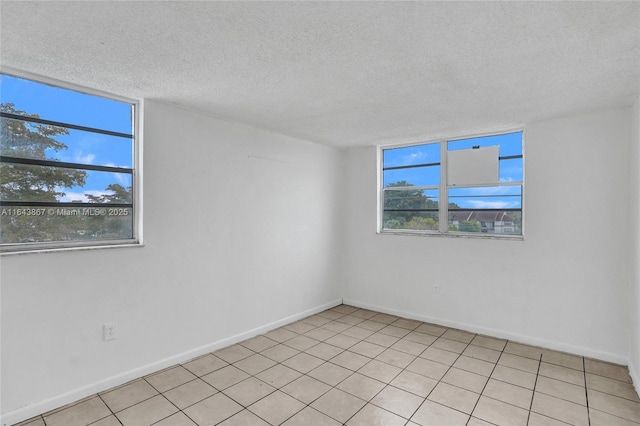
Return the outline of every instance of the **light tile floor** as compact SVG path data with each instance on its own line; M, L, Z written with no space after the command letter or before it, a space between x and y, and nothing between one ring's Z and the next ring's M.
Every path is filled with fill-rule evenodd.
M344 305L334 308L240 343L139 379L42 415L21 424L32 426L68 426L83 425L102 426L287 425L423 425L509 425L631 425L640 426L640 400L634 389L626 367L577 356L525 345Z

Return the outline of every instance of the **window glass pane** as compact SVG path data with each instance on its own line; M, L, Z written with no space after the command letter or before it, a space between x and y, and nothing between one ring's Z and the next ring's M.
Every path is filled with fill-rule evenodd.
M499 163L500 174L499 178L501 182L523 182L523 158L514 158L516 159L501 160Z
M522 132L516 132L507 134L487 136L474 138L457 140L448 142L448 150L468 149L477 146L481 147L496 146L496 145L500 146L500 156L522 155Z
M448 230L451 232L467 232L491 234L501 234L522 235L522 214L521 210L513 211L489 211L467 210L460 210L450 210L449 215Z
M469 232L495 234L509 234L522 235L522 186L497 186L495 187L471 188L454 188L449 190L449 217L448 230L454 232Z
M21 158L42 159L85 164L131 168L133 163L132 139L76 130L55 126L51 126L11 119L1 118L0 151L1 155Z
M0 200L5 201L63 202L97 202L132 203L132 175L127 173L119 173L40 166L4 163L0 163Z
M475 209L500 209L521 208L521 196L522 190L521 186L494 186L492 187L460 188L450 188L448 194L450 208Z
M415 230L438 231L439 228L438 213L420 212L416 212L411 215L411 217L407 218L400 214L392 212L386 212L385 210L383 218L384 224L384 229L398 229Z
M133 238L133 212L131 208L89 207L61 207L1 206L0 211L0 244L36 243L43 242L93 241L100 240L129 239Z
M421 145L388 149L383 150L383 168L413 165L436 163L440 162L440 143L432 143Z
M438 190L384 190L384 208L383 223L385 229L438 229Z
M412 168L387 170L383 171L383 183L384 187L395 186L439 186L440 182L440 166L426 166L424 167L416 167Z
M39 118L128 134L132 134L132 108L131 104L100 97L3 74L0 77L0 104L12 104L18 115L37 114Z

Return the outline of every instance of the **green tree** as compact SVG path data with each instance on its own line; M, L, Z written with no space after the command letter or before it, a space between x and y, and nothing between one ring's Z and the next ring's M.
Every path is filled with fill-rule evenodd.
M432 226L434 222L437 230L438 212L438 202L427 197L422 189L408 190L404 189L398 190L385 191L384 206L384 210L405 210L403 211L385 211L384 220L386 228L393 229L432 229L424 226ZM386 188L412 187L414 185L403 180L393 183L387 185ZM436 209L432 212L417 211L423 209ZM422 219L430 219L431 221L427 224Z
M70 169L17 164L2 162L0 166L0 199L4 201L24 201L55 202L66 194L59 188L83 186L87 176L86 171ZM66 128L6 118L2 118L0 133L0 153L4 156L44 160L55 160L57 158L46 155L66 150L67 146L55 138L69 133ZM11 243L60 240L69 240L74 233L79 220L75 217L47 217L40 215L16 215L16 211L24 212L24 209L3 208L0 218L0 243ZM38 114L32 114L16 109L13 103L1 103L0 111L39 119Z
M105 239L122 239L131 238L132 234L133 216L133 211L129 208L120 208L114 209L106 208L107 215L103 215L87 217L86 222L87 233L89 237ZM124 187L118 184L111 184L105 189L111 192L95 196L87 193L86 196L90 202L95 203L107 204L112 203L130 203L132 199L132 187ZM101 211L105 211L104 207Z
M439 230L439 222L430 217L425 218L416 216L409 221L405 223L405 229L430 230Z
M61 168L56 168L2 163L0 170L0 199L14 201L40 201L44 202L55 201L66 194L58 188L83 186L87 175L85 171ZM69 148L53 137L69 134L68 130L62 127L3 118L1 122L0 152L5 156L45 160L57 160L51 157L47 158L47 150L57 152ZM0 104L0 111L35 118L39 118L38 114L31 114L15 109L12 103Z
M464 221L460 222L459 227L459 231L464 232L480 232L481 230L481 224L476 220L473 220L469 221Z

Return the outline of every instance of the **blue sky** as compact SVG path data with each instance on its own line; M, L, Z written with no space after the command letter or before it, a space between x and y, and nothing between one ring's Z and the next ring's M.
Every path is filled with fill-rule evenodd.
M130 104L60 88L7 75L0 75L0 103L14 103L16 109L32 114L38 114L40 118L128 134L132 133L132 108ZM129 139L76 130L69 130L69 135L56 136L56 140L68 146L67 150L55 151L51 150L46 153L48 159L69 162L131 168L133 164L133 143ZM59 201L86 201L86 193L97 195L103 194L109 184L116 183L126 187L131 186L131 175L124 173L116 173L88 171L85 187L59 188L65 195Z
M493 186L478 188L453 188L449 190L449 202L453 202L462 207L473 208L521 208L521 186ZM440 162L440 143L429 144L384 150L384 167L390 167L408 165L414 165ZM522 155L522 131L508 134L449 141L448 151L463 149L468 149L476 146L485 147L498 145L500 149L500 156ZM392 183L404 180L415 186L438 186L440 182L440 166L427 166L405 169L383 171L383 185L386 186ZM523 159L500 160L499 169L499 181L504 182L518 182L523 180Z

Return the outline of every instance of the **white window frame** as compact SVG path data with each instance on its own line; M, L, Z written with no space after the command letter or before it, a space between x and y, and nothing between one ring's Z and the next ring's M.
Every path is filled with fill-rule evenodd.
M130 98L105 92L44 76L5 66L0 66L0 73L60 88L130 104L133 106L133 142L132 175L133 195L132 199L133 221L133 234L131 239L112 240L76 241L60 241L7 244L0 245L0 256L63 251L131 247L143 247L143 163L142 159L143 153L143 134L144 100Z
M443 237L518 240L524 240L525 232L525 129L521 127L506 130L452 137L416 142L377 146L377 163L378 167L377 182L377 234L388 235L432 236ZM522 181L512 182L499 182L499 186L521 186L521 215L522 219L521 228L521 234L490 234L478 232L465 232L457 231L453 232L448 230L449 212L448 189L455 188L487 187L487 184L469 184L457 186L449 186L447 165L448 153L448 142L477 138L503 135L518 132L522 132L522 162L523 174ZM436 186L415 186L410 189L421 190L427 189L431 190L438 189L438 208L439 230L389 229L384 228L384 178L383 169L384 151L390 149L427 145L430 144L440 144L440 184Z

